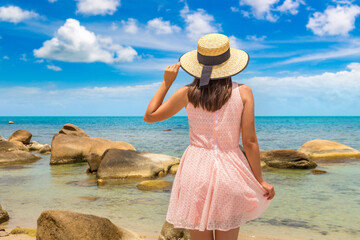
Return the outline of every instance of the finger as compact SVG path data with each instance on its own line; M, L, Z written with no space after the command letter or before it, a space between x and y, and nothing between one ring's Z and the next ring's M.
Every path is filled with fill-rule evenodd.
M274 195L272 193L268 199L270 200L273 199Z
M177 69L179 69L181 65L181 63L179 61L176 65Z

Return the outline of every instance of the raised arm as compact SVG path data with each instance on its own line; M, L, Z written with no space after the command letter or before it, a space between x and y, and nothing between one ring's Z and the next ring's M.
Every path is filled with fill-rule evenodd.
M184 86L176 90L172 96L170 96L168 100L162 103L164 99L166 94L177 76L180 65L179 63L167 67L164 74L164 78L159 88L149 103L146 111L144 115L144 121L150 123L162 121L167 119L171 117L181 110L182 108L186 106L187 102L187 91L188 87Z

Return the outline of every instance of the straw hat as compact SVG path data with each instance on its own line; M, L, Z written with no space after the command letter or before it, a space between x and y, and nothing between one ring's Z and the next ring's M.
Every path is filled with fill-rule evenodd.
M246 68L249 60L249 56L247 52L234 48L230 48L229 38L223 34L213 33L202 36L198 41L197 49L183 54L179 59L182 68L191 75L200 79L199 87L206 87L211 79L212 80L220 79L238 74L239 73Z

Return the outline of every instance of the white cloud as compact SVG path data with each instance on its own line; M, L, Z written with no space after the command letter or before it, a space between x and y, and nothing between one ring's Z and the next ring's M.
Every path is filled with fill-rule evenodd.
M231 8L230 6L230 10L233 12L239 12L239 9L236 7L232 6Z
M111 28L110 26L111 30L115 30L119 28L118 27L116 23L114 22L111 23Z
M105 15L107 14L112 15L118 9L116 8L120 6L120 0L78 0L76 13L80 13L88 15Z
M52 83L46 86L40 87L19 87L0 88L0 107L3 115L44 115L51 116L65 115L69 116L110 115L135 115L139 116L145 112L146 108L145 102L149 102L161 84L161 80L159 82L139 84L115 86L108 87L104 86L85 87L65 89L59 89ZM169 95L179 84L174 83L168 93ZM22 98L16 97L17 93ZM43 107L39 108L40 104Z
M126 33L130 33L133 34L137 33L139 29L138 27L137 20L133 18L128 18L128 20L126 21L122 20L121 22L123 25L124 30Z
M262 43L262 42L258 40L254 41L255 40L246 41L239 39L233 35L232 35L230 36L229 37L229 43L231 48L233 48L242 49L247 51L250 50L261 49L265 49L271 47Z
M20 58L20 60L25 61L27 61L26 55L27 54L23 53Z
M354 97L360 98L360 63L352 63L347 65L348 71L340 71L335 73L327 72L321 74L309 76L283 77L256 77L249 79L252 86L256 87L258 91L267 93L267 94L275 96L279 94L284 97L304 96L309 95L316 97L317 94L329 99L337 98L337 100L341 99L350 98L354 99Z
M51 3L53 3L57 1L58 0L47 0Z
M161 16L160 18L155 18L147 22L147 26L150 30L154 30L156 34L170 34L174 32L178 32L181 30L180 27L179 27L175 25L171 25L169 21L163 21Z
M157 71L163 72L168 65L174 64L178 62L178 58L155 58L151 56L149 57L144 57L133 63L126 63L119 65L114 65L123 72L125 71L132 72L136 71L137 72L148 72L153 73Z
M278 10L281 12L288 12L292 14L292 15L296 15L298 13L298 9L300 5L300 4L304 4L305 6L305 2L302 0L285 0L282 5L278 6L277 9Z
M234 80L249 85L253 89L257 108L261 115L353 115L358 115L360 108L358 103L360 99L360 63L350 63L346 70L335 72L326 72L321 74L285 77L255 77L243 80ZM57 89L52 85L40 88L32 87L20 87L0 88L0 107L5 115L16 115L20 112L24 115L105 115L114 115L114 107L121 105L121 115L134 114L140 116L146 109L144 102L149 102L162 82L154 82L154 83L108 87L104 86L64 89ZM185 84L181 82L174 82L167 96L170 96L171 92ZM43 108L38 108L40 103Z
M300 4L305 4L304 0L284 0L280 6L280 0L240 0L240 6L248 5L251 9L251 15L258 19L263 19L267 20L271 22L276 22L279 18L278 13L289 13L293 15L297 15ZM250 13L247 11L241 11L244 17L249 17Z
M229 36L229 43L231 48L238 48L239 50L240 46L239 41L236 37L232 35L233 36Z
M347 5L328 6L326 10L322 13L323 12L315 12L312 18L311 16L306 27L312 30L314 34L322 36L323 35L348 35L349 32L355 28L355 19L360 13L360 7L356 5L347 4Z
M61 102L67 102L71 103L74 99L86 101L90 98L93 99L90 101L97 101L94 99L101 97L101 98L105 97L110 98L125 99L129 97L137 97L141 95L146 95L151 96L161 84L161 82L156 82L148 84L130 85L123 86L105 87L87 87L81 88L59 89L52 90L48 88L26 87L22 87L0 88L0 96L16 96L12 94L19 92L23 92L23 94L28 96L33 95L41 95L41 98L47 99L48 98L52 98L57 99Z
M286 77L259 77L247 78L239 82L243 82L251 87L254 94L256 107L255 115L268 115L272 116L276 115L291 116L333 116L358 115L360 108L359 101L360 103L360 63L352 63L347 65L348 70L344 70L335 72L325 72L321 74L295 76L291 75Z
M271 13L271 10L272 6L278 2L280 0L240 0L240 5L247 5L251 7L252 13L255 18L260 19L264 19L268 20L272 22L274 22L278 19Z
M332 0L332 2L339 4L351 4L356 0Z
M207 14L205 10L203 9L198 9L195 11L190 11L187 4L185 4L185 7L181 10L180 15L182 16L186 23L186 29L188 37L192 39L196 39L196 40L200 37L205 34L217 32L221 30L221 28L220 24L214 24L214 17L211 15Z
M46 67L51 70L56 71L62 71L62 68L59 67L54 65L47 65Z
M241 13L244 17L249 18L250 18L250 12L242 10L241 9Z
M315 52L311 54L291 58L282 62L275 63L275 65L284 64L297 63L301 62L314 61L331 59L338 58L342 58L350 56L360 56L360 48L359 43L349 43L350 45L351 46L339 48L332 50L327 49L326 51L315 53L317 52Z
M33 11L23 10L20 8L19 7L10 5L11 6L4 7L0 7L0 20L3 21L9 22L16 23L23 21L27 19L35 18L39 16L36 12Z
M87 30L84 26L81 26L79 20L68 18L64 25L59 28L53 38L44 42L42 47L33 51L35 56L39 58L44 58L70 62L102 62L109 63L133 61L137 53L132 47L124 47L118 44L113 43L111 37L103 37L96 35L92 32Z
M136 47L150 49L162 50L174 52L182 52L192 50L196 45L191 41L188 38L182 31L164 35L159 35L154 32L147 29L145 24L139 25L136 34L129 34L124 27L120 27L115 31L109 31L109 23L98 23L94 22L92 23L88 23L87 27L92 30L99 34L106 35L111 34L112 39L116 42L120 42L125 45L130 45Z
M247 40L256 41L262 41L267 37L263 35L264 36L258 37L255 35L247 35L246 38Z
M156 34L155 31L149 31L146 24L138 23L137 26L137 30L136 34L129 34L124 27L119 27L114 31L109 31L109 23L97 22L87 23L87 28L88 28L97 33L105 35L109 33L114 41L140 48L152 49L165 51L179 53L179 54L196 49L196 42L198 39L197 33L191 34L192 25L190 23L185 25L184 30L174 31L170 34ZM271 47L261 42L249 41L242 41L238 40L239 43L248 50L261 49ZM211 23L210 27L203 28L199 26L201 34L200 36L207 33L216 32L220 32L221 30L219 24ZM186 7L180 13L182 17L186 18L194 13L194 11L190 11L186 5ZM206 31L203 33L205 28L210 28ZM202 21L195 23L199 25ZM197 36L191 38L188 36Z
M34 62L39 63L43 63L44 61L44 59L37 59L39 60L35 60Z
M7 59L6 60L10 58L7 56L3 56L3 59Z

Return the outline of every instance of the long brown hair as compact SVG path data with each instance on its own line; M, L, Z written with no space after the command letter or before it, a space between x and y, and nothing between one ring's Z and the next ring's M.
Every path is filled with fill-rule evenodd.
M198 78L194 78L193 83L187 84L188 88L188 101L193 104L195 108L199 106L208 111L213 112L219 109L228 101L231 96L232 90L232 80L230 76L226 78L214 80L210 80L208 86L203 88L198 88L200 79Z

